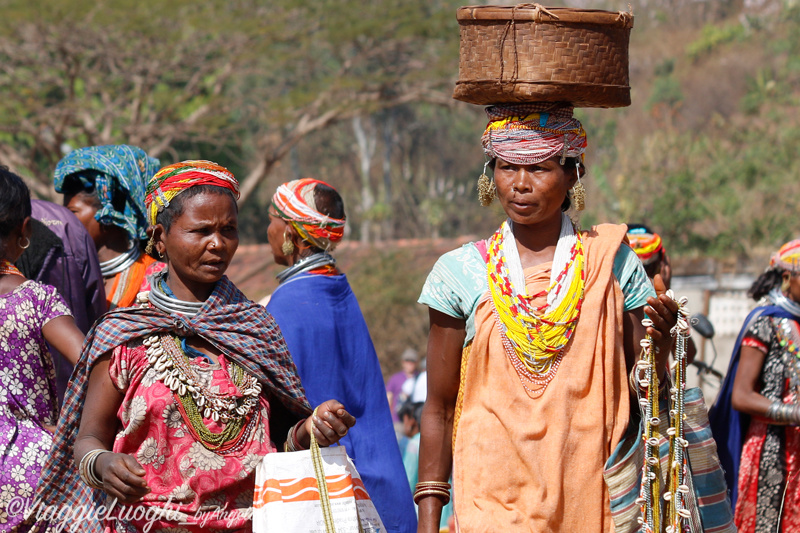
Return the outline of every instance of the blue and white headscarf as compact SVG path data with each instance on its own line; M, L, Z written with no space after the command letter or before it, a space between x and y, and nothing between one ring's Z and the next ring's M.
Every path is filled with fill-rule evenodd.
M144 203L146 186L149 180L160 168L159 160L148 156L141 148L127 145L108 145L80 148L71 152L60 161L55 169L54 182L56 191L62 193L66 178L80 180L86 189L91 189L93 185L102 206L95 215L95 219L102 224L117 226L125 230L131 240L146 240L147 222ZM112 203L115 191L125 197L121 212Z

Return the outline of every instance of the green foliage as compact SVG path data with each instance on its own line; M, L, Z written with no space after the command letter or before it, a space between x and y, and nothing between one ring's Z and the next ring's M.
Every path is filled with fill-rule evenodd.
M755 77L748 79L748 93L742 98L741 105L742 111L749 115L753 115L759 112L763 104L772 99L779 98L781 94L778 83L773 72L767 69L761 69Z
M721 25L711 24L704 26L698 39L688 45L686 51L689 58L694 61L710 53L722 45L743 39L746 35L746 30L739 22Z

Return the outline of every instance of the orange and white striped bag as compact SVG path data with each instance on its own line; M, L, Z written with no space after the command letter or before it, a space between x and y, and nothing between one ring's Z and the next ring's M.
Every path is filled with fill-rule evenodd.
M343 446L321 448L313 441L311 450L267 454L256 469L256 476L253 511L253 533L383 533L385 529L356 469Z

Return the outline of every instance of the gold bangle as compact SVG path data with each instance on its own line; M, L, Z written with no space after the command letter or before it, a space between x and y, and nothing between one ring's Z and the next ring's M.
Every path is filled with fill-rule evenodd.
M415 504L419 505L419 501L424 498L430 496L434 496L442 500L445 506L450 500L450 495L448 491L444 491L435 489L425 489L416 491L413 498Z
M449 482L431 481L421 481L416 484L415 490L419 490L424 488L433 487L440 488L446 490L450 490L451 486Z

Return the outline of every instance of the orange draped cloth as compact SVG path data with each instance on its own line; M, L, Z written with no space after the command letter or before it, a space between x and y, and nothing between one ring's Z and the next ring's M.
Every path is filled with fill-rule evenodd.
M149 284L147 277L159 272L165 267L165 264L160 262L146 254L141 254L134 264L124 271L116 274L112 289L108 292L107 297L108 309L112 310L119 307L128 307L134 304L137 294L142 291L149 290Z
M530 398L504 350L488 292L482 296L476 311L476 336L465 350L462 365L462 384L459 394L460 414L454 436L454 507L461 532L527 531L545 533L604 533L613 531L608 491L603 476L604 465L628 426L630 403L623 346L623 294L612 272L615 255L625 235L625 226L601 225L583 234L586 251L586 275L585 298L576 330L556 374L541 397ZM549 288L551 262L525 269L527 294L536 294Z

